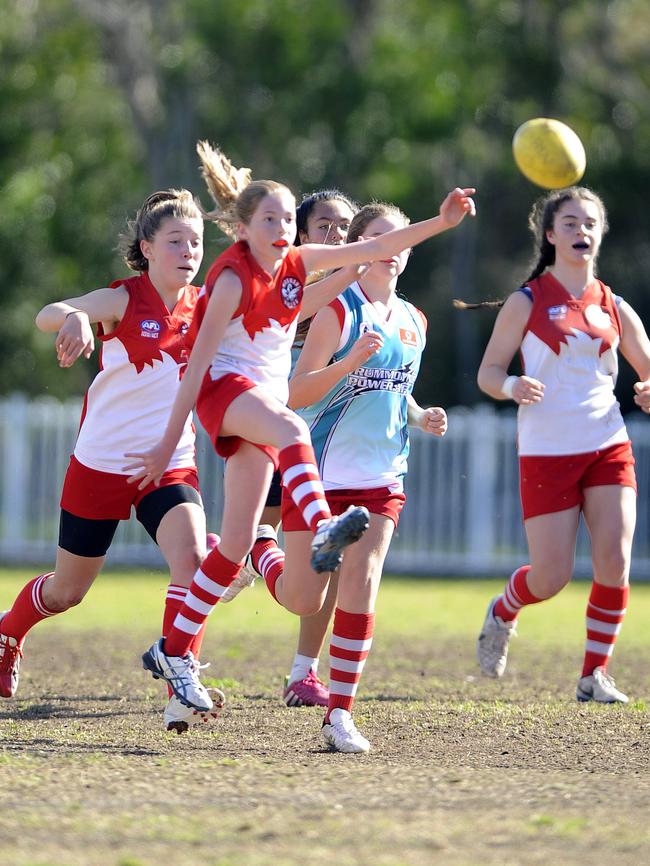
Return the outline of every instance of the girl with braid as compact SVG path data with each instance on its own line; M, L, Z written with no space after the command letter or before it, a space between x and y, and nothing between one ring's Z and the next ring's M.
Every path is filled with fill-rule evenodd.
M591 538L593 581L587 608L585 654L576 692L577 700L627 704L628 699L606 670L628 606L630 559L636 516L636 484L632 448L615 394L619 350L638 374L635 402L646 412L650 411L650 344L642 322L631 306L596 277L596 262L607 223L605 208L600 198L588 188L575 187L550 193L533 207L529 223L538 245L538 260L527 281L503 303L478 372L478 386L492 398L517 402L521 502L531 561L515 570L502 594L490 601L476 652L483 674L500 678L505 671L509 646L522 608L553 597L571 580L579 519L582 512ZM509 375L509 364L520 351L524 372L522 376Z

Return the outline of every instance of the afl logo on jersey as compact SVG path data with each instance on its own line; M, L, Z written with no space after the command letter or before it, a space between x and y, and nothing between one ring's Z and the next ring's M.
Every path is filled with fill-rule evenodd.
M547 309L549 321L559 320L563 320L567 318L568 308L566 304L559 304L561 305L552 306Z
M284 278L281 285L281 297L284 304L288 309L294 309L300 304L303 294L303 287L299 280L294 277L289 276Z
M143 320L141 323L141 336L154 339L160 337L160 323L155 320Z

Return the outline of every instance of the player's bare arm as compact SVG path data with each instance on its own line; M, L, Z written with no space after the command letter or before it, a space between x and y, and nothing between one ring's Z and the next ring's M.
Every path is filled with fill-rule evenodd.
M523 292L515 292L508 298L498 314L490 340L486 349L478 372L477 381L481 390L495 399L513 399L518 403L529 403L538 402L543 398L544 384L527 376L515 377L517 382L511 383L514 389L511 394L506 394L503 389L509 377L508 370L510 363L520 347L527 322L530 315L531 302Z
M103 322L105 332L109 333L121 320L125 312L129 298L127 291L122 285L116 288L102 288L87 294L47 305L36 316L36 326L44 332L58 331L55 346L60 367L70 367L81 355L89 359L94 349L94 334L91 324Z
M332 301L360 276L364 266L354 265L342 268L327 276L307 284L304 289L299 321L302 321L313 316L321 309Z
M307 271L334 268L389 258L442 232L456 226L468 215L475 216L476 210L472 195L477 191L473 188L456 188L447 195L441 206L439 216L388 232L378 237L341 246L332 246L307 244L298 248Z
M333 308L325 307L316 316L311 326L289 384L289 398L288 405L293 409L301 408L317 402L342 380L344 376L356 369L382 347L382 336L375 332L366 332L354 345L346 356L331 364L329 363L337 347L340 337L340 325Z

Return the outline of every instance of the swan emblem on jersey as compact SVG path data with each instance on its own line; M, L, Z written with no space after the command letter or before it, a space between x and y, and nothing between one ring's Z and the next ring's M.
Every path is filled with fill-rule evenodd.
M281 297L284 304L287 308L293 310L298 306L302 298L303 292L303 286L299 280L292 276L288 276L283 279L281 286Z
M589 325L600 330L604 330L610 327L612 323L610 315L599 306L595 304L589 304L585 309L584 314L585 318Z

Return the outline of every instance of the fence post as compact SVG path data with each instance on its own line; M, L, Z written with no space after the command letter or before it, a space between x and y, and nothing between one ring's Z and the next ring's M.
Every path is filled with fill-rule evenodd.
M27 537L27 497L28 489L27 480L30 476L28 462L29 430L28 400L22 395L14 394L3 401L4 431L2 508L3 546L7 549L20 549Z
M467 452L468 456L467 473L468 477L467 528L467 558L472 567L480 570L481 565L485 568L490 561L495 547L495 530L493 510L495 485L497 473L497 434L498 420L494 408L489 405L478 405L467 418Z

